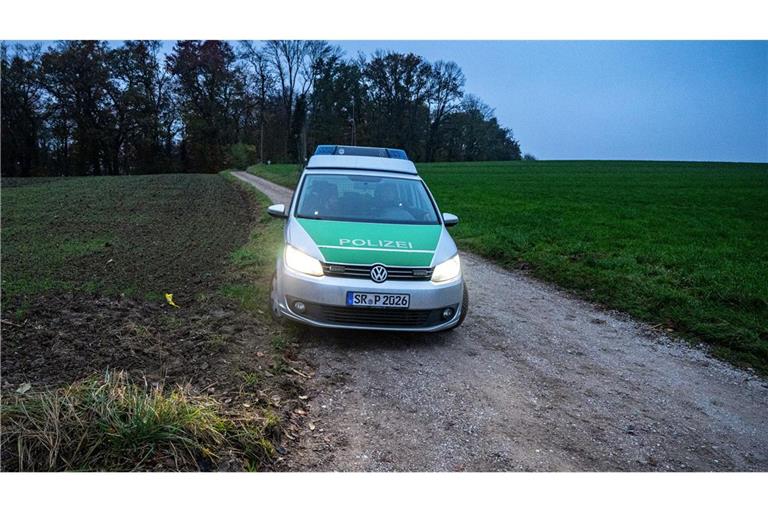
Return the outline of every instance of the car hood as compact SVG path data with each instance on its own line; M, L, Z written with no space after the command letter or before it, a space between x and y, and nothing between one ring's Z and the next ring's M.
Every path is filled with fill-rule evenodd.
M392 266L430 266L439 242L443 225L422 225L354 222L308 219L296 219L316 245L326 262L334 263L368 265L376 263Z

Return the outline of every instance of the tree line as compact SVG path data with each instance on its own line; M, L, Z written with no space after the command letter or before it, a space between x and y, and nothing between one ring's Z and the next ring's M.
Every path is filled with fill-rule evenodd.
M457 63L444 61L430 62L412 53L382 52L347 59L340 49L324 41L187 41L178 41L168 53L159 41L127 41L117 46L103 41L61 41L45 49L38 45L2 45L1 102L2 175L33 176L137 174L173 172L215 172L228 167L241 167L258 162L303 162L317 144L346 144L404 148L415 161L464 161L521 159L520 147L511 130L500 125L491 107L464 91L465 78Z

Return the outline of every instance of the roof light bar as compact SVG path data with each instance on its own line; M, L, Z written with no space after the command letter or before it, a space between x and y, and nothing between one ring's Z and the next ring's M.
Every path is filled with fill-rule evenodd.
M381 148L354 146L326 145L318 145L313 155L337 155L373 157L397 159L404 160L409 160L405 151L401 149Z

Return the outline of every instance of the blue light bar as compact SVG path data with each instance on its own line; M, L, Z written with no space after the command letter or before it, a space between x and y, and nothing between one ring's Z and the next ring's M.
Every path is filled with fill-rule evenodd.
M328 145L318 145L313 155L337 155L356 156L375 157L408 160L406 152L401 149L377 148L372 147L350 146Z
M314 153L314 155L332 155L334 154L336 150L336 146L334 145L318 145Z
M386 150L388 154L389 158L394 158L396 159L409 160L405 151L401 149L386 149Z

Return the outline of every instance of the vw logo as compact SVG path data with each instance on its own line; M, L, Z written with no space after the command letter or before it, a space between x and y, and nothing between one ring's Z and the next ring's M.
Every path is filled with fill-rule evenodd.
M379 283L384 282L387 278L388 274L386 268L382 265L375 265L371 268L370 275L371 278L374 282Z

